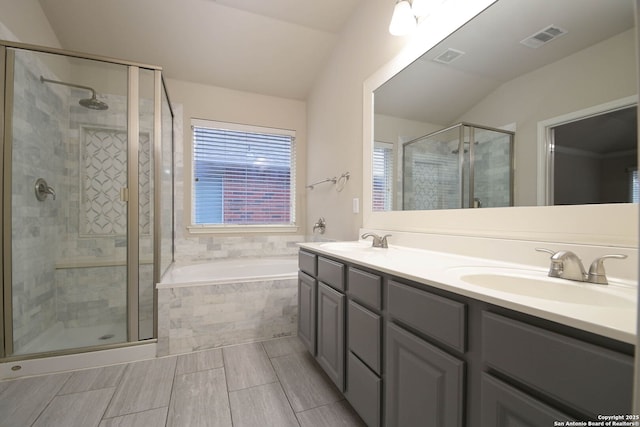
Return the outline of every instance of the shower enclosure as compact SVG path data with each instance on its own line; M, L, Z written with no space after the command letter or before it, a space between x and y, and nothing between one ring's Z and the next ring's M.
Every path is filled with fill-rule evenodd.
M402 201L404 210L422 210L511 206L513 202L513 154L514 132L465 123L461 123L408 142L403 145Z
M0 95L3 100L0 122L3 150L1 191L3 204L2 285L3 294L0 357L6 360L108 348L138 343L157 337L155 284L173 259L173 114L159 67L16 43L0 41Z

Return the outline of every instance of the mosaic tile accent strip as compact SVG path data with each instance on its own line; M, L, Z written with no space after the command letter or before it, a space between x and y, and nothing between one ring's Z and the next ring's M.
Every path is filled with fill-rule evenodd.
M80 222L81 226L81 235L88 236L103 236L126 235L126 214L127 204L121 200L120 193L127 183L127 130L82 126L82 145L81 162L82 166L81 189L82 206ZM139 151L140 209L140 234L150 234L150 138L148 133L141 133L139 139L140 147Z

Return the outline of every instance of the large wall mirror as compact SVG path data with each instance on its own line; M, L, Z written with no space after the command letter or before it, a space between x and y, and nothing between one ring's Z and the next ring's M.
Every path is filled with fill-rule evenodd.
M636 41L633 0L569 0L555 1L533 0L499 0L373 91L372 201L372 211L446 209L475 207L565 205L633 202L637 196L637 105Z

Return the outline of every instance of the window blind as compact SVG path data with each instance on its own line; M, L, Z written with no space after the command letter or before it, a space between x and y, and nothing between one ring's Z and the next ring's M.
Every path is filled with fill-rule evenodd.
M388 211L392 209L393 185L393 146L389 144L380 144L376 143L373 152L373 211Z
M295 189L295 137L289 132L277 133L277 129L259 128L261 131L253 131L208 127L193 125L193 223L201 225L293 225L295 221L295 205L294 201Z

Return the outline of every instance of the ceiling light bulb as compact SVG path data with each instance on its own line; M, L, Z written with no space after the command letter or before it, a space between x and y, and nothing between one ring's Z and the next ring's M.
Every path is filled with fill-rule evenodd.
M445 0L412 0L411 4L414 15L418 18L423 18L433 13Z
M423 17L429 14L433 1L427 0L412 0L412 11L416 17Z
M401 36L408 34L416 25L416 20L411 8L411 6L408 0L401 0L396 3L389 27L389 31L392 35Z

